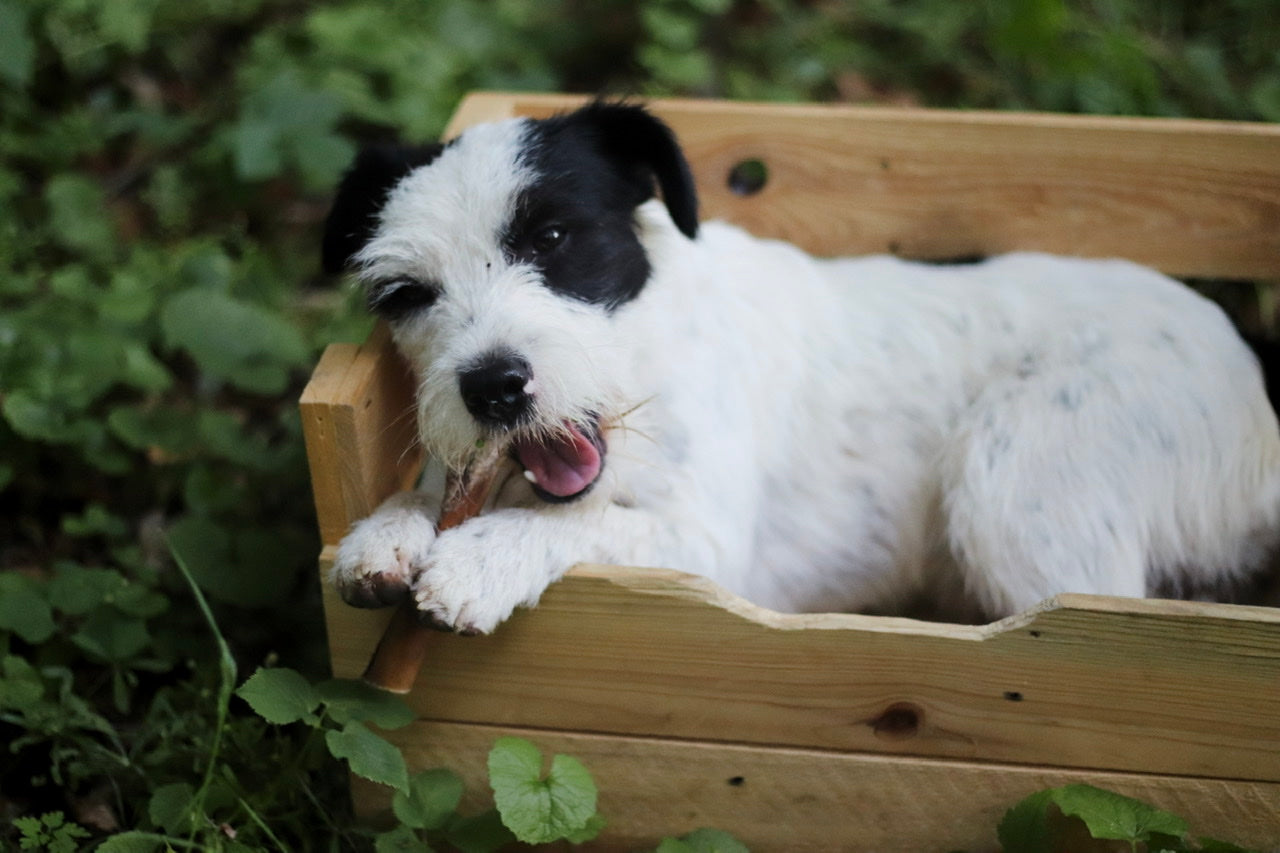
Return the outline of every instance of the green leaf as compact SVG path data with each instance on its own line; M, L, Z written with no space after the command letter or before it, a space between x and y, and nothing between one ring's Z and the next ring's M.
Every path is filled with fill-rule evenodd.
M708 828L701 828L682 837L679 841L692 853L749 853L748 848L730 834L716 829Z
M5 394L0 410L14 431L25 437L38 441L60 444L92 445L103 434L102 425L79 419L71 412L51 400L41 399L23 390L19 389Z
M25 87L30 81L34 68L36 53L36 45L29 28L27 14L22 4L13 0L0 0L0 79L17 87Z
M116 241L115 229L107 215L105 199L97 183L81 175L68 173L54 176L45 187L45 200L49 207L49 224L61 245L96 256L106 256L114 249Z
M179 554L203 590L218 600L243 607L262 607L278 601L291 589L295 578L291 569L289 541L267 530L248 527L231 532L210 519L193 515L178 520L170 526L168 534L171 547Z
M416 715L400 697L356 679L332 679L316 686L321 699L325 704L330 718L341 725L353 720L371 723L383 729L392 730L408 725L416 719Z
M0 663L0 707L18 710L30 709L44 696L45 688L39 674L33 666L24 659L13 655L8 655Z
M1024 853L1054 853L1048 818L1048 813L1054 790L1045 790L1029 795L1007 811L997 828L997 833L1001 848L1005 851Z
M328 731L325 739L331 753L335 758L346 759L352 772L366 779L393 787L399 791L407 791L409 783L407 768L402 755L396 747L371 731L359 721L351 721L340 731Z
M546 779L542 779L542 755L533 744L521 738L505 737L498 739L489 755L488 768L496 804L505 825L522 841L529 843L545 843L565 838L584 829L596 811L597 790L590 774L582 764L569 756L555 755Z
M238 300L224 293L198 287L180 292L167 300L161 312L161 325L167 345L187 351L207 373L230 382L247 391L265 394L279 393L286 387L289 370L305 365L310 353L298 329L278 314L264 306Z
M1196 838L1198 845L1197 849L1202 853L1254 853L1250 849L1239 846L1233 843L1212 838L1204 837Z
M193 816L190 809L194 795L194 788L189 783L172 783L156 789L149 802L148 813L152 822L171 835L181 835L190 831L193 827Z
M274 177L283 171L284 161L279 129L273 124L265 120L257 121L242 121L235 127L231 139L236 172L243 179L253 181Z
M69 515L63 516L62 523L63 532L72 537L81 537L97 535L119 538L127 533L127 528L123 520L111 513L101 503L90 503L80 516Z
M109 609L101 609L92 613L82 624L79 631L71 637L72 642L87 653L104 661L112 663L121 663L137 655L152 642L144 620L117 613Z
M55 573L48 586L48 601L53 608L67 615L85 615L104 603L127 583L118 571L106 569L84 567L68 562L57 564Z
M395 792L392 803L394 814L404 825L418 829L432 830L442 828L454 814L463 794L463 782L456 772L443 768L436 768L420 772L410 778L408 792Z
M431 853L431 849L427 843L417 836L413 829L407 826L400 826L396 829L378 834L374 840L375 853Z
M152 853L162 846L163 839L148 833L132 831L111 836L106 839L95 849L95 853Z
M354 158L356 151L355 146L347 140L335 134L313 134L298 136L293 145L294 157L305 186L318 190L333 187Z
M692 847L683 841L675 838L664 838L655 850L655 853L694 853Z
M289 668L260 668L235 691L259 715L273 724L282 725L308 719L321 702L320 694L302 675Z
M1139 842L1148 840L1153 832L1181 838L1186 836L1189 826L1184 819L1135 799L1089 785L1079 784L1053 789L1052 799L1064 815L1081 818L1094 838Z
M98 8L98 23L100 32L107 38L122 45L131 53L140 53L147 44L153 15L159 0L112 0L112 2L100 4Z
M0 630L11 630L28 643L37 644L46 641L55 631L50 605L33 580L10 570L0 571Z
M447 843L462 853L492 853L515 842L516 838L504 824L497 809L491 809L478 815L464 818L457 818L450 823L446 831Z
M598 812L590 817L580 830L568 834L565 839L572 844L584 844L595 839L606 826L608 821Z

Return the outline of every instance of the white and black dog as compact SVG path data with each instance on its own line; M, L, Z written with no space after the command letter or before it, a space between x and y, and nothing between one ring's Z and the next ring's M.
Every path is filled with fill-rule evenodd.
M351 530L340 546L333 579L352 604L386 605L411 593L427 621L464 633L489 632L579 561L671 567L700 573L757 604L785 611L897 612L924 596L943 614L969 619L1006 616L1063 591L1133 596L1237 580L1264 564L1280 530L1280 432L1255 358L1217 307L1171 279L1128 262L1015 254L970 265L930 266L883 256L823 261L719 222L700 224L691 173L669 128L637 105L599 103L547 120L518 119L473 127L446 146L365 150L341 185L326 227L325 264L353 270L417 376L420 441L437 464L461 466L480 442L504 441L513 467L485 513L437 536L438 491L398 494Z

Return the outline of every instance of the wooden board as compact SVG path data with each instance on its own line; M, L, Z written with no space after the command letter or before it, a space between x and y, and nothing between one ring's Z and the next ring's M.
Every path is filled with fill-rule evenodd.
M693 167L705 218L726 218L762 236L784 238L822 255L888 252L914 258L950 258L1031 249L1094 257L1122 256L1182 277L1280 278L1280 126L1255 123L817 105L752 104L718 101L660 100L651 102L652 110L672 125ZM517 115L543 117L582 103L576 96L480 93L465 100L450 131L457 132L468 123ZM747 160L762 160L768 171L768 183L757 195L738 196L727 187L732 167Z
M755 607L698 577L660 570L581 567L547 591L536 611L520 611L490 637L433 636L426 667L408 701L423 719L834 750L1273 781L1280 782L1280 611L1268 608L1062 595L1036 611L986 626L972 627L843 614L783 615ZM335 675L358 677L387 617L346 608L333 597L327 606L332 634L343 639L332 651Z
M353 522L368 515L386 496L412 486L423 464L416 437L416 415L413 402L412 380L406 366L393 348L385 326L379 325L363 345L336 344L328 347L299 401L315 503L323 545L337 544Z
M755 853L846 850L914 853L963 849L972 853L997 849L995 830L1006 809L1029 794L1045 788L1077 783L1093 784L1147 801L1187 818L1195 833L1263 847L1280 843L1280 784L1257 782L1238 782L852 754L443 723L424 722L387 734L402 744L412 769L446 766L463 774L467 795L459 811L471 815L491 806L484 760L496 737L512 734L530 739L548 756L560 752L580 759L592 773L600 789L598 808L608 821L606 832L585 850L652 850L664 835L677 836L706 825L730 831ZM358 780L353 786L362 815L374 816L388 807L389 789Z

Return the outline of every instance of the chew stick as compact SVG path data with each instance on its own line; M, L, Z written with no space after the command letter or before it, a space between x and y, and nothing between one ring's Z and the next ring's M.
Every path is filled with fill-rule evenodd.
M398 694L406 694L411 690L423 663L433 630L421 623L414 600L410 598L396 609L363 674L363 680L375 687ZM445 492L436 531L441 532L461 524L481 511L494 481L502 456L501 442L487 442L461 471L449 473L446 477Z

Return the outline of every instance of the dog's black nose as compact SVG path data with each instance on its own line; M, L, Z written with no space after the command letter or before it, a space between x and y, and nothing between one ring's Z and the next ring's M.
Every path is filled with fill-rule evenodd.
M459 372L459 380L461 396L467 409L477 421L490 426L513 427L529 409L532 398L526 389L532 377L532 370L525 360L513 355L500 355L487 358L476 366Z

